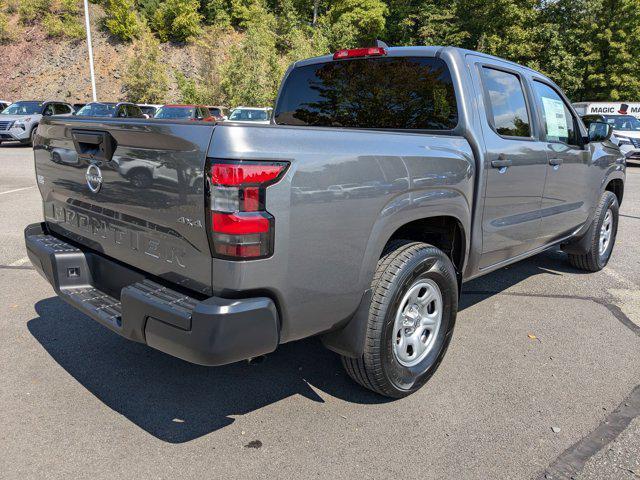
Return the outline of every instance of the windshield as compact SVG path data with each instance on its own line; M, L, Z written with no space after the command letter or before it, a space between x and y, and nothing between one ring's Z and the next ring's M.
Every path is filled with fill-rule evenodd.
M161 107L156 114L154 118L161 119L187 119L195 117L195 109L190 107Z
M113 116L115 111L116 105L112 104L91 103L86 105L77 112L77 116L89 116L108 117Z
M42 111L43 102L29 101L23 102L17 102L12 104L0 113L0 114L5 115L27 115L40 114Z
M620 116L610 116L606 117L606 122L613 126L614 130L623 131L640 131L640 121L635 117L628 115L624 115Z
M267 111L263 110L245 109L236 109L230 114L229 120L255 121L265 121L269 120L269 116Z

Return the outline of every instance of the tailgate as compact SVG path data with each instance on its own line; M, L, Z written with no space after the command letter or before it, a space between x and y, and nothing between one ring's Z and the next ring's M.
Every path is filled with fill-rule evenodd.
M60 118L53 117L40 124L34 149L38 185L43 198L45 220L52 231L124 263L184 287L211 295L211 256L206 227L204 185L204 170L207 151L214 127L210 124L167 122L143 120Z

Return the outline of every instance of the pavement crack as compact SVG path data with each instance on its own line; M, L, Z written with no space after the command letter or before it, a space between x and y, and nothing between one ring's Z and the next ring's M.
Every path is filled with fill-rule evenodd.
M473 291L464 291L461 295L479 295L486 296L501 295L519 297L546 298L580 300L591 301L603 306L608 309L617 320L633 332L636 336L640 337L640 326L635 323L624 313L620 307L608 299L589 296L554 294L531 293L515 292L506 292L486 290L475 290Z
M637 385L627 397L599 424L597 428L567 449L561 454L536 478L540 480L551 478L556 480L565 479L573 479L582 470L589 459L617 438L640 413L640 385Z

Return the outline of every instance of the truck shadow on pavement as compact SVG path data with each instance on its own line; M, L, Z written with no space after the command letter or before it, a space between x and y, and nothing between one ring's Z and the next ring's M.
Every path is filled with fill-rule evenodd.
M301 395L315 402L325 402L311 386L329 394L352 402L366 404L382 403L388 400L354 384L342 370L338 356L325 349L316 338L281 345L276 352L268 356L260 363L241 362L216 368L193 365L140 344L126 340L78 312L55 296L40 301L34 306L39 317L28 322L28 329L59 365L102 402L160 440L172 443L187 442L232 424L235 416L244 415L294 395Z
M301 395L313 401L324 402L314 389L353 403L372 404L390 401L358 386L349 379L342 369L337 355L325 349L317 338L284 344L260 363L252 364L245 362L214 368L193 365L142 345L124 339L81 314L55 296L38 302L35 306L38 317L27 322L29 331L60 366L105 404L160 440L172 443L184 443L234 423L233 416L246 414L294 395ZM542 274L560 275L562 271L578 272L562 261L562 253L548 252L466 284L461 301L462 310L531 276Z

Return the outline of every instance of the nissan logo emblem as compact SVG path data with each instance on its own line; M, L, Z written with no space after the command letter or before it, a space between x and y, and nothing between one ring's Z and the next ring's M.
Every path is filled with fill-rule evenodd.
M100 190L103 182L102 173L99 167L95 164L91 164L88 168L85 175L88 187L92 193L96 193Z

